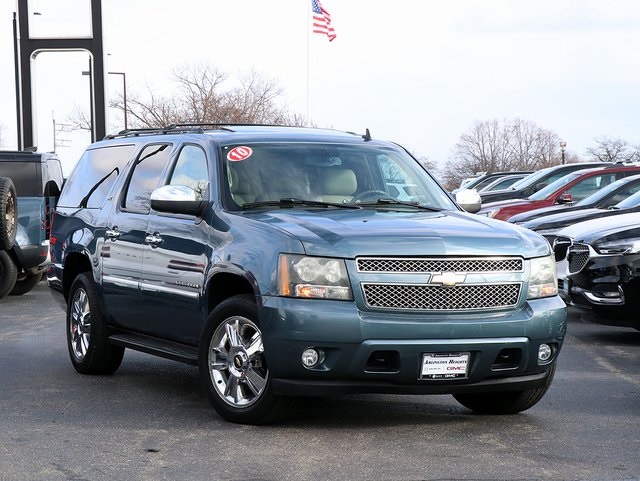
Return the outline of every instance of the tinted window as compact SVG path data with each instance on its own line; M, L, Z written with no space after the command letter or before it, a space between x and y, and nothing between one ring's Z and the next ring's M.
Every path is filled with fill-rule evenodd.
M209 179L206 155L201 147L193 145L187 145L181 151L179 155L169 183L171 185L182 185L190 187L195 191L198 200L205 200L208 196Z
M5 177L9 177L12 181L16 190L17 197L34 197L43 195L40 176L37 175L40 164L30 161L24 161L18 160L14 162L4 161L0 162L0 176Z
M148 213L150 209L150 196L152 191L159 186L162 179L162 175L168 163L170 151L171 151L169 144L155 144L146 146L140 154L135 164L129 183L123 205L124 208L128 210L143 213Z
M57 205L67 207L77 207L98 208L102 206L126 163L131 157L135 149L135 145L123 145L87 150L83 155L66 183L59 201Z

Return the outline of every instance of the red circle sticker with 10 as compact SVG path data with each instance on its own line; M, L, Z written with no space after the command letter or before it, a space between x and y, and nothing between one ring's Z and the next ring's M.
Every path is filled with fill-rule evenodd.
M227 155L227 159L230 161L241 161L245 160L251 156L253 152L252 148L245 146L239 146L232 149Z

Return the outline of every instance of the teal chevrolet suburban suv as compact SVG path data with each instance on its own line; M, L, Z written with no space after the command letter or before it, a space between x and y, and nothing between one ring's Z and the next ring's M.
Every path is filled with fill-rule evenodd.
M59 200L51 237L51 263L47 275L50 290L66 310L67 345L71 362L80 374L115 373L129 348L198 366L201 382L212 405L222 417L233 422L256 424L273 421L285 414L297 397L361 392L390 393L451 394L463 405L478 413L516 413L534 406L549 388L566 330L566 306L557 294L555 266L549 244L541 236L512 225L465 212L403 147L365 135L318 129L230 124L226 125L174 125L162 129L125 131L89 146L68 179ZM398 185L410 187L411 196L399 195Z

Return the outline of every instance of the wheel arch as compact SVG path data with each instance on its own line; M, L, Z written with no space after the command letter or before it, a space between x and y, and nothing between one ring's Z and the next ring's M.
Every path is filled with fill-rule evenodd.
M73 281L80 273L92 271L90 260L83 254L78 252L73 252L66 255L63 274L63 290L64 298L67 300Z
M257 294L251 282L245 277L236 273L222 272L216 274L211 277L208 283L207 294L208 306L208 312L210 312L218 305L225 300L233 296L241 294L248 294L257 299Z

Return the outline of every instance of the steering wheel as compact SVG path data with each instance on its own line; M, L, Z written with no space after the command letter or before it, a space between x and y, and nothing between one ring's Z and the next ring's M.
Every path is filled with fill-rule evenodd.
M368 199L378 198L382 196L386 198L392 198L387 192L380 190L368 190L364 191L353 197L352 202L361 202Z

